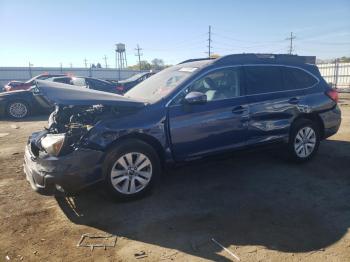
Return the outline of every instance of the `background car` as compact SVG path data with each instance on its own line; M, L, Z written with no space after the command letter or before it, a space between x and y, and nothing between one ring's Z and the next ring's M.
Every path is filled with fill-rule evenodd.
M117 89L120 93L124 93L128 91L136 85L141 82L148 78L154 74L153 72L148 72L144 73L141 73L134 75L131 77L127 79L123 80L117 82Z
M38 75L25 82L17 81L10 81L9 83L4 86L3 90L4 92L9 91L22 90L26 90L28 89L34 84L35 80L45 80L52 77L65 76L64 74L41 74L39 75Z
M26 90L16 90L18 91L0 93L0 116L6 116L15 119L21 119L35 113L39 113L50 112L52 105L51 105L41 97L34 95L33 88Z
M33 88L26 90L20 90L9 92L0 93L0 116L6 116L15 119L21 119L26 117L32 114L39 113L47 113L51 111L53 105L51 105L41 97L34 94L33 92ZM65 84L73 85L106 92L120 94L116 89L116 85L104 80L94 78L86 77L59 76L44 79L47 81L60 83ZM33 81L31 87L36 83Z

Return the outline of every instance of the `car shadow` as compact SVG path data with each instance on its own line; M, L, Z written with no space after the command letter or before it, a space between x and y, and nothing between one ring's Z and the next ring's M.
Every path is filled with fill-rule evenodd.
M76 196L63 198L57 197L57 201L63 212L73 223L87 225L118 236L177 250L199 257L215 261L229 261L218 253L222 249L209 240L213 237L226 247L232 245L242 248L249 245L262 246L268 249L286 252L308 252L322 249L337 242L348 230L350 223L350 205L349 201L350 191L350 143L345 141L335 141L327 140L320 145L320 150L313 160L304 164L296 164L286 161L279 151L274 150L264 151L247 151L194 162L168 171L152 195L132 202L116 203L112 201L100 190L90 189Z

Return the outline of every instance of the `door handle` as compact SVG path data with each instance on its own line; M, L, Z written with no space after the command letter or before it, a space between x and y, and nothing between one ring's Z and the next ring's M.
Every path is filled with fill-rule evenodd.
M245 107L241 106L236 106L238 107L234 107L232 110L232 113L237 114L241 114L247 109Z
M289 98L288 103L293 104L298 104L300 100L299 98L295 97L290 99Z

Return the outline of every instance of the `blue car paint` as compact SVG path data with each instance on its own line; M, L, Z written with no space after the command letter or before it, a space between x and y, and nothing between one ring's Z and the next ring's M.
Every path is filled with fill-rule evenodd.
M316 67L311 65L299 63L287 63L315 74L320 81L312 87L303 89L254 95L246 95L245 79L244 78L240 97L218 100L196 105L175 104L174 100L178 93L194 81L207 73L219 68L232 67L244 68L247 64L285 65L277 60L262 59L256 60L252 59L245 61L243 55L242 59L225 57L201 67L168 95L157 102L140 105L140 102L123 99L125 103L137 105L138 109L129 114L121 115L115 118L105 119L97 123L88 133L83 144L84 149L96 152L97 165L102 164L106 152L117 143L127 137L132 137L147 141L156 147L157 151L166 162L174 162L188 160L238 148L280 141L287 142L289 137L290 127L297 118L303 116L311 116L321 120L321 124L324 130L322 139L336 133L340 124L340 111L335 102L324 94L329 88L320 75ZM102 172L96 172L85 180L91 182L91 177L97 181L103 179ZM79 154L75 154L76 159L71 159L71 163L80 166ZM81 105L84 101L77 99L76 104ZM74 106L75 102L71 97L70 104ZM113 104L112 100L107 98L108 104ZM117 98L115 104L121 103Z
M243 95L240 97L208 102L202 105L175 105L171 104L172 99L185 87L201 76L218 68L241 66L241 61L234 63L229 61L219 65L211 64L201 69L180 85L167 97L156 103L148 105L133 115L128 115L124 117L102 121L91 130L88 143L99 145L101 150L105 150L113 143L128 135L135 135L142 134L150 137L159 143L165 153L166 161L173 162L187 160L246 146L281 141L287 142L291 124L300 115L320 112L333 108L337 105L324 94L329 86L322 80L312 88L246 96L242 90ZM315 67L305 64L291 64L315 74L320 78L318 71ZM243 112L237 115L232 112L238 105L243 107ZM259 64L270 65L276 64L268 60L266 62L259 60ZM289 101L294 98L299 98L299 103L295 104ZM340 119L339 114L335 119ZM341 123L337 120L337 124Z

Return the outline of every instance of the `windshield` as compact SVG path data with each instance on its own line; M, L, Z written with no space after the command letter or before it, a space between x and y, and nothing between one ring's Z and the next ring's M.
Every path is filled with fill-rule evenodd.
M148 101L157 101L169 94L173 90L193 73L198 68L194 67L190 67L192 68L178 66L174 66L169 68L165 69L142 82L137 85L125 94L126 97L145 100Z

